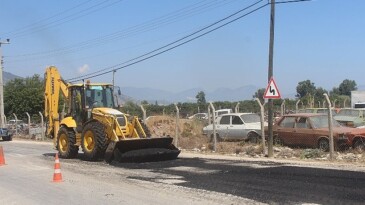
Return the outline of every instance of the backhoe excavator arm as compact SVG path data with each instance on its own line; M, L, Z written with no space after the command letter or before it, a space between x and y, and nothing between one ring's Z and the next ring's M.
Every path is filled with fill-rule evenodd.
M56 67L51 66L46 69L46 71L44 76L45 78L45 116L48 120L46 134L49 137L55 139L59 129L60 123L58 111L59 107L60 89L66 101L68 101L69 94L68 91L68 86L66 82L62 79Z

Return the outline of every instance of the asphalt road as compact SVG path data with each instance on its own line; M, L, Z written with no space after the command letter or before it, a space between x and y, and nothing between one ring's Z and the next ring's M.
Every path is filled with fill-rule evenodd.
M171 161L140 163L121 163L89 162L82 160L82 154L76 159L61 159L61 170L64 182L58 183L52 182L55 151L49 143L14 141L10 142L0 142L4 150L6 165L0 167L0 204L127 204L309 204L365 204L365 174L364 169L356 169L352 172L350 167L337 168L327 167L317 168L318 163L311 166L288 163L283 161L251 160L238 159L234 160L224 158L214 159L200 155L181 154L179 159Z

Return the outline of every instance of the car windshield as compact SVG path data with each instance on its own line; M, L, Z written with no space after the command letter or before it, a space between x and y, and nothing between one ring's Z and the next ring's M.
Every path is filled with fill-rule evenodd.
M328 128L328 116L324 115L320 115L322 116L317 116L309 117L309 118L312 123L313 128ZM337 127L341 126L337 121L333 119L332 121L333 127Z
M241 117L245 123L253 123L260 122L260 116L256 114L245 114L241 115Z
M359 112L360 112L359 110L345 109L341 109L337 115L340 116L351 116L355 117L359 116Z

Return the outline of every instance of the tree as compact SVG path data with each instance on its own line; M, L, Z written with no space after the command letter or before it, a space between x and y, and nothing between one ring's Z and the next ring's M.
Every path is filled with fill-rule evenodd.
M309 80L305 80L307 81L302 81L298 83L297 88L296 86L297 93L296 97L301 98L302 98L309 95L313 96L315 94L316 88L314 84Z
M330 93L331 96L337 95L335 96L340 95L340 92L338 87L333 87L332 91Z
M206 104L205 94L204 91L200 91L196 96L197 102L198 105L202 105Z
M324 95L322 94L327 93L327 90L323 89L325 88L320 87L315 90L314 98L315 102L312 103L317 104L319 100L319 105L317 106L321 107L322 103L325 99Z
M14 113L21 119L26 117L25 111L32 115L38 115L39 112L44 110L44 83L40 76L36 74L32 77L28 77L24 79L19 79L19 78L9 81L4 87L4 107L5 115L10 116Z
M263 97L265 93L266 89L265 88L261 88L257 90L253 96L253 98L258 98L261 102L262 104L264 102L264 98Z
M351 96L351 91L357 90L357 85L355 81L353 80L346 79L339 85L338 92L339 90L339 95L342 95Z

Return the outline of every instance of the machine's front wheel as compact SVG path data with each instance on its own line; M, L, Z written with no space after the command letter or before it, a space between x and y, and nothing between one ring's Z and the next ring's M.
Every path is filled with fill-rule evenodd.
M82 133L82 149L84 153L85 157L86 160L93 161L97 160L103 157L104 154L107 147L107 139L103 124L99 122L91 122L85 126Z
M73 130L69 129L68 129L65 127L61 127L58 132L57 137L57 149L59 152L59 156L62 158L74 158L77 156L79 147L74 145L76 144L76 136Z

